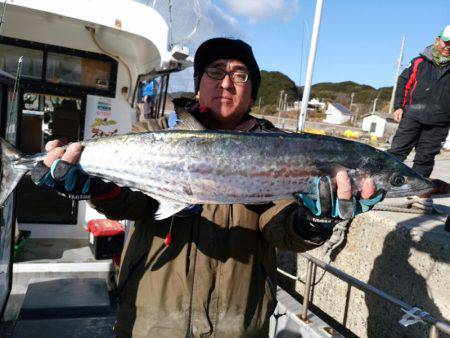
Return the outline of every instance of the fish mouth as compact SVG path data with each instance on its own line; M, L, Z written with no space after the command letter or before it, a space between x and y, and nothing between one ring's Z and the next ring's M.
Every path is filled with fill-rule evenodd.
M433 191L435 187L425 187L427 188L417 189L413 189L394 191L389 191L387 192L385 197L388 198L406 197L409 196L420 195L428 193Z

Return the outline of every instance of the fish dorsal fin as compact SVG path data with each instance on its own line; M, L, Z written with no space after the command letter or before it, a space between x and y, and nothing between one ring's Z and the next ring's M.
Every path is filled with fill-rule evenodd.
M173 112L168 116L168 120L169 128L173 130L206 130L206 128L193 116L187 112L183 110L179 112Z
M155 218L156 220L160 220L168 218L172 216L186 208L190 206L191 205L187 204L162 197L161 196L149 195L151 197L158 201L159 205L159 207L156 213L155 214Z

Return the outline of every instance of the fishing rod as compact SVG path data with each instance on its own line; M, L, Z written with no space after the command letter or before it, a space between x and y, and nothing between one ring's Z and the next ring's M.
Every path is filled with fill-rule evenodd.
M18 103L18 92L20 79L22 72L23 56L20 56L17 63L16 74L14 82L13 90L12 95L12 102L10 109L9 114L10 118L13 114Z

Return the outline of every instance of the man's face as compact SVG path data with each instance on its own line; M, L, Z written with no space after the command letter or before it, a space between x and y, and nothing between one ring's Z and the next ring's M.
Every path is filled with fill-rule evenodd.
M235 81L231 80L231 75L227 75L221 80L212 78L205 72L200 81L199 90L197 95L200 105L205 106L211 111L212 116L210 116L214 125L210 127L221 129L232 129L237 125L253 103L251 96L252 90L252 86L250 77L245 83L236 82L237 76L235 76ZM241 61L221 59L210 64L207 68L214 69L219 69L228 72L236 72L249 74L247 67Z
M449 57L450 55L450 41L446 42L440 38L437 38L436 41L436 49L439 53L445 57Z

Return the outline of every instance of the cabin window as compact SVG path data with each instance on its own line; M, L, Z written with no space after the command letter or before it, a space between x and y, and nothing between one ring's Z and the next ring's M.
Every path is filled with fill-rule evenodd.
M27 77L35 79L42 79L43 51L21 47L10 45L0 44L0 69L8 73L12 74L16 74L17 69L18 59L23 55L22 70L21 75Z
M80 85L86 87L91 87L101 89L108 89L111 79L112 63L107 61L93 59L55 53L48 53L47 63L46 81L53 83L59 83L75 85Z

